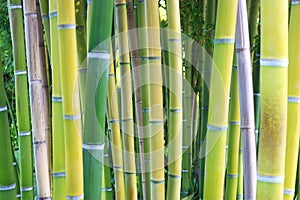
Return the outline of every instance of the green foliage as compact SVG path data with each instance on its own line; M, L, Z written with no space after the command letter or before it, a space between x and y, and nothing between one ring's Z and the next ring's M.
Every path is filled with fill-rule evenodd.
M14 148L17 148L17 137L15 123L15 95L14 76L13 55L11 39L10 32L8 12L7 4L6 0L0 0L0 49L1 55L0 62L2 63L4 75L5 87L6 92L9 106L11 110L9 117L10 126L12 141Z

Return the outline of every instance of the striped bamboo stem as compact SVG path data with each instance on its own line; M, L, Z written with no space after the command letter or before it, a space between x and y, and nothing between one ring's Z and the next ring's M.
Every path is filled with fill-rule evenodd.
M260 86L261 96L261 119L259 143L257 186L257 199L283 199L284 175L284 163L281 161L285 160L286 140L287 101L287 93L288 85L287 81L288 73L287 67L288 63L288 1L281 1L261 0L261 60L260 58L261 71L260 78L261 82ZM280 16L275 14L273 10L280 10ZM276 90L272 90L271 88L276 88Z
M217 15L214 53L213 60L215 65L212 69L210 89L210 97L208 115L208 119L206 141L206 153L204 183L204 199L222 199L223 195L225 166L225 154L224 154L226 142L226 137L228 117L229 93L230 88L231 72L232 65L234 44L235 28L237 9L237 0L233 0L229 1L219 0L218 5ZM217 106L220 109L213 109Z
M240 114L238 82L238 71L236 63L236 59L234 57L234 64L232 69L231 92L230 90L231 96L229 113L229 117L228 140L228 150L227 169L226 180L225 199L235 199L237 194L238 179L239 159L239 154L240 132Z
M52 196L53 200L65 198L66 194L66 182L65 153L65 141L64 130L62 104L61 78L60 66L59 51L58 35L57 20L57 4L56 0L49 0L49 9L50 31L50 43L51 41L50 50L51 57L52 75L52 132L53 136L52 141L52 153L53 157L52 164Z
M164 126L163 103L162 82L162 78L161 55L159 21L159 17L158 2L150 0L146 0L145 3L146 17L147 15L146 22L147 28L146 32L147 50L147 56L142 59L148 60L149 88L149 105L150 145L150 168L151 190L151 199L158 199L162 200L165 199L165 188L164 165Z
M288 107L287 138L286 147L285 170L284 195L284 199L287 200L294 199L295 187L296 180L297 162L299 147L299 141L300 125L298 117L300 116L300 89L296 86L300 79L300 53L299 49L300 41L297 36L300 34L300 27L298 26L300 19L300 2L293 0L291 6L291 10L289 30L289 57L288 80Z
M122 110L121 114L122 126L122 134L124 151L124 164L125 180L126 198L131 200L137 199L137 194L136 171L136 166L134 144L134 132L133 113L132 90L132 82L130 66L130 59L128 41L128 25L126 7L126 0L113 0L116 8L116 14L117 34L119 34L118 40L119 54L119 59L121 74L120 73L121 79L121 92Z
M167 199L172 200L180 199L181 178L182 168L182 149L177 147L182 146L182 141L183 137L182 130L182 113L183 109L182 100L182 91L183 87L182 78L182 63L181 50L182 52L181 43L180 16L179 5L179 0L167 0L168 12L168 25L169 31L168 36L169 58L169 82L168 87L170 95L169 100L169 105L168 138L168 174L167 195Z
M34 148L35 167L35 171L37 178L38 198L50 199L50 189L49 170L48 149L47 145L48 137L48 116L49 118L48 109L48 102L47 89L44 84L47 82L45 68L43 60L44 50L41 44L42 39L40 33L42 27L39 26L38 17L38 9L36 0L30 1L26 0L23 1L24 11L24 20L27 62L29 74L29 82L30 98L31 112L32 128Z
M122 141L120 132L119 115L118 102L116 90L115 79L114 64L112 58L111 59L109 70L108 85L108 104L109 122L111 129L111 140L112 162L114 172L115 184L115 198L119 200L124 200L125 198L125 187L124 183L123 164L122 145Z
M13 158L10 134L9 130L8 113L8 107L6 104L6 96L3 77L2 66L1 61L0 64L0 134L0 164L1 162L0 169L0 199L17 199L16 194L16 181L14 169L13 164Z
M113 0L106 0L104 1L97 1L93 2L90 30L88 50L88 60L87 81L86 86L90 90L86 90L84 123L83 142L84 176L84 189L85 199L101 199L102 177L102 170L105 130L106 108L106 100L108 85L108 70L110 59L110 41L112 21L113 4Z
M13 49L15 72L16 111L18 130L19 141L20 157L20 176L21 198L25 200L28 199L33 199L33 171L32 148L32 143L30 121L29 99L28 84L26 61L25 48L25 43L23 21L22 0L8 1L10 23Z
M81 117L78 82L78 66L76 39L75 5L73 0L66 0L64 1L57 1L57 10L58 16L57 20L58 30L59 55L61 80L63 116L65 143L65 157L66 179L66 199L70 198L83 199L83 179L81 134L82 130L81 123Z

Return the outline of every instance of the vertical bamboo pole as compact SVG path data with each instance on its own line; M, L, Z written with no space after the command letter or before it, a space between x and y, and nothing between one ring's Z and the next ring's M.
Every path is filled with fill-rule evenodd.
M86 91L84 123L83 142L84 175L84 191L85 199L101 199L102 177L102 167L105 139L104 141L105 134L106 108L106 103L108 84L108 71L111 53L110 52L110 40L112 27L113 1L111 0L107 0L103 1L93 1L90 31L88 50L88 63L87 78Z
M168 137L169 146L168 153L168 174L167 195L167 199L172 200L180 199L181 178L182 160L182 149L178 147L182 146L182 113L183 109L182 100L182 60L181 53L182 55L181 40L179 0L167 0L168 12L168 25L169 30L168 35L169 59L169 82L168 86L170 98L169 96L169 115L168 128L169 126Z
M18 130L19 141L20 157L20 183L22 199L33 199L33 177L32 175L33 171L32 148L32 143L30 121L29 101L28 84L26 61L25 48L25 43L23 22L22 1L20 0L10 0L8 2L10 22L13 48L14 62L15 77L16 99L16 110Z
M240 136L239 152L239 161L238 178L237 194L236 199L239 200L243 200L244 192L243 193L244 180L243 167L242 150L242 139Z
M49 8L50 30L50 43L51 41L50 50L51 57L52 75L52 128L53 138L52 147L53 161L52 184L53 184L52 191L52 196L54 200L59 199L65 198L66 194L66 185L65 153L65 143L64 130L62 104L61 78L60 66L59 51L58 35L57 20L57 4L56 0L49 0Z
M43 27L45 35L45 39L46 43L47 51L51 57L50 50L51 46L50 41L50 29L49 14L48 16L49 10L49 0L39 0L40 9L40 13L41 13Z
M252 77L251 72L250 47L247 15L246 2L245 0L239 0L237 21L236 42L236 46L237 58L239 69L239 90L240 100L241 124L242 144L244 175L244 193L245 199L255 199L256 191L256 150L254 128L255 130L254 119L254 110Z
M289 57L288 80L288 106L287 139L286 147L285 170L284 195L284 199L288 200L290 199L294 199L297 166L297 161L299 149L299 143L300 123L299 119L300 113L300 91L297 85L300 80L300 50L299 52L300 39L298 39L300 32L299 21L300 23L300 1L293 0L291 6L291 10L289 30Z
M164 165L164 127L163 104L162 79L161 56L159 21L159 17L158 2L151 0L145 0L146 22L147 28L146 32L147 50L147 56L142 59L148 60L149 88L149 108L150 142L150 163L151 195L151 199L158 199L162 200L165 199L165 188Z
M229 94L234 44L235 29L237 9L237 0L219 0L218 5L215 38L215 43L213 60L215 65L212 69L210 89L210 97L208 115L208 119L206 141L206 154L204 183L204 199L222 199L223 195L225 166L225 153L226 137L228 117ZM215 109L216 106L219 109Z
M130 59L128 41L128 25L126 9L126 0L113 0L116 8L116 20L118 37L119 57L120 66L121 74L121 92L122 110L121 114L123 143L124 149L124 164L125 178L126 198L131 200L137 199L136 169L136 164L134 152L134 134L133 113L132 90L132 82L130 66Z
M0 153L0 164L1 162L0 171L0 199L17 199L16 196L16 181L15 177L14 168L12 164L13 162L13 158L9 128L8 116L7 114L8 108L6 104L6 97L4 85L3 75L1 61L0 64Z
M57 20L58 30L59 54L60 62L60 68L61 80L63 116L65 139L65 156L66 178L66 199L70 198L83 199L83 174L82 163L81 134L82 130L81 123L81 116L79 95L78 82L77 54L76 50L77 48L76 39L75 8L73 0L67 0L61 1L57 0L57 10L58 16Z
M49 168L49 164L47 149L48 132L47 128L48 124L48 120L47 120L49 116L47 111L48 107L48 100L47 91L44 86L46 82L46 74L45 69L42 62L43 58L43 53L39 47L41 40L39 30L41 30L41 27L39 27L37 9L37 4L36 0L23 0L24 12L26 48L27 63L29 74L30 103L31 107L32 125L33 138L35 158L35 170L37 178L38 197L42 199L50 199L50 191Z
M259 143L258 166L258 173L257 177L258 181L257 188L257 199L283 199L284 173L284 163L282 162L285 158L286 138L287 106L287 90L288 42L288 1L279 1L261 0L261 57L260 61L261 69L261 82L260 86L261 96L261 121ZM274 10L280 10L280 15L275 15ZM271 88L277 88L274 90Z

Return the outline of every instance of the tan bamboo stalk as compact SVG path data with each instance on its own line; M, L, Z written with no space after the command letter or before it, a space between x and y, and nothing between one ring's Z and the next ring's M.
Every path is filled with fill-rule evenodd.
M288 68L287 70L288 62L288 0L277 1L267 0L261 0L261 57L260 62L261 68L260 72L261 111L261 115L259 143L258 165L257 176L257 199L283 199L284 175L284 165L286 146L286 134L287 110ZM246 167L248 164L244 157L244 163ZM247 177L247 170L244 170L245 178ZM277 15L276 10L280 10L280 15ZM247 147L243 142L243 147ZM249 182L245 180L248 186ZM244 192L247 196L247 191Z
M82 144L81 135L82 131L81 118L80 102L78 80L78 64L77 51L76 34L75 9L74 0L65 0L63 1L57 0L57 9L58 17L57 21L58 27L59 54L60 62L60 70L61 78L63 117L64 124L65 142L66 191L66 199L83 199L83 187Z
M168 174L167 195L167 199L172 200L180 199L180 195L182 166L182 148L181 150L183 136L182 133L182 120L183 118L182 113L183 109L182 92L183 87L182 78L182 61L181 52L182 54L180 15L179 0L167 0L168 12L168 30L170 30L168 33L169 60L169 67L170 65L169 74L169 82L168 87L170 95L169 100L169 107L168 136ZM188 145L192 146L191 144Z
M240 103L241 125L242 144L244 175L244 193L245 199L255 199L256 191L256 152L254 116L254 109L252 77L252 71L250 53L250 47L248 26L248 22L246 4L246 0L239 0L238 9L237 23L236 34L236 45L237 61L239 69L239 87Z
M165 199L165 188L164 165L164 122L163 105L162 76L161 58L160 35L160 31L158 3L157 1L149 0L145 0L145 9L147 18L146 21L147 28L146 32L147 50L147 56L142 59L148 60L149 88L149 105L150 111L149 115L150 133L150 161L151 193L151 199L158 199L162 200Z
M297 160L299 153L299 149L300 117L300 91L297 85L300 80L300 52L299 48L300 42L299 36L300 32L300 28L299 24L300 20L300 1L293 0L291 6L291 10L289 30L289 56L288 79L288 111L287 134L286 152L285 165L285 171L284 194L284 200L290 200L294 199L295 189L296 176L297 172Z
M48 98L46 90L44 89L46 73L42 61L42 55L45 53L41 51L41 46L39 49L41 38L39 32L40 27L39 26L37 12L37 4L36 0L23 0L24 11L25 31L27 63L29 74L30 103L31 107L32 127L35 158L35 170L37 178L38 196L40 198L46 199L50 199L50 191L49 168L49 163L47 151L47 135L48 131L47 128L48 122L47 120L49 115L47 111L48 107Z
M144 151L144 142L143 123L142 102L141 79L140 60L140 56L138 48L138 45L137 34L134 10L134 5L133 0L128 0L126 1L127 5L127 11L128 25L129 33L128 38L129 36L129 47L131 58L132 69L133 73L133 77L135 104L135 112L137 124L137 129L139 141L139 149L141 173L142 189L143 194L142 195L144 200L146 197L146 184L145 169L145 165L144 158L145 160Z
M122 131L124 151L124 165L125 177L126 199L137 199L136 169L135 153L134 148L134 134L133 113L132 90L132 82L130 66L130 59L128 41L128 25L126 9L126 0L113 0L116 8L116 16L117 32L119 35L118 40L119 54L119 58L121 74L121 91L122 111L121 115L122 125Z

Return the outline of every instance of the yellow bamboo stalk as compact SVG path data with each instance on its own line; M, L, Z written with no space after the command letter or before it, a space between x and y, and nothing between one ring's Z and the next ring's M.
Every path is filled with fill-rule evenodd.
M267 199L283 199L284 173L284 166L286 143L287 102L287 83L288 49L288 0L277 1L267 0L261 0L261 58L260 62L261 68L260 80L261 102L261 120L259 144L257 186L257 193L256 197L258 200ZM280 11L280 15L275 12L273 11Z
M66 194L67 199L70 198L83 199L83 178L82 155L82 146L81 133L82 133L80 104L78 80L78 65L77 52L76 35L75 8L73 0L65 0L63 1L57 0L58 22L59 43L60 67L62 88L63 108L64 127L65 135L65 149L66 175Z
M297 162L299 146L300 122L300 93L299 86L297 85L300 81L300 51L299 49L300 41L299 37L300 33L300 28L299 24L300 20L300 2L293 0L291 6L291 10L289 30L289 57L288 80L288 107L287 138L286 147L285 170L284 195L284 200L290 200L294 199L295 189L295 185L297 170Z
M146 18L147 30L146 29L147 46L147 56L142 58L148 60L149 86L149 105L150 111L149 115L150 133L150 161L151 193L151 199L158 199L162 200L165 199L165 188L164 165L164 126L163 105L162 76L161 55L159 21L159 17L158 2L151 0L146 0L145 3L147 20Z

